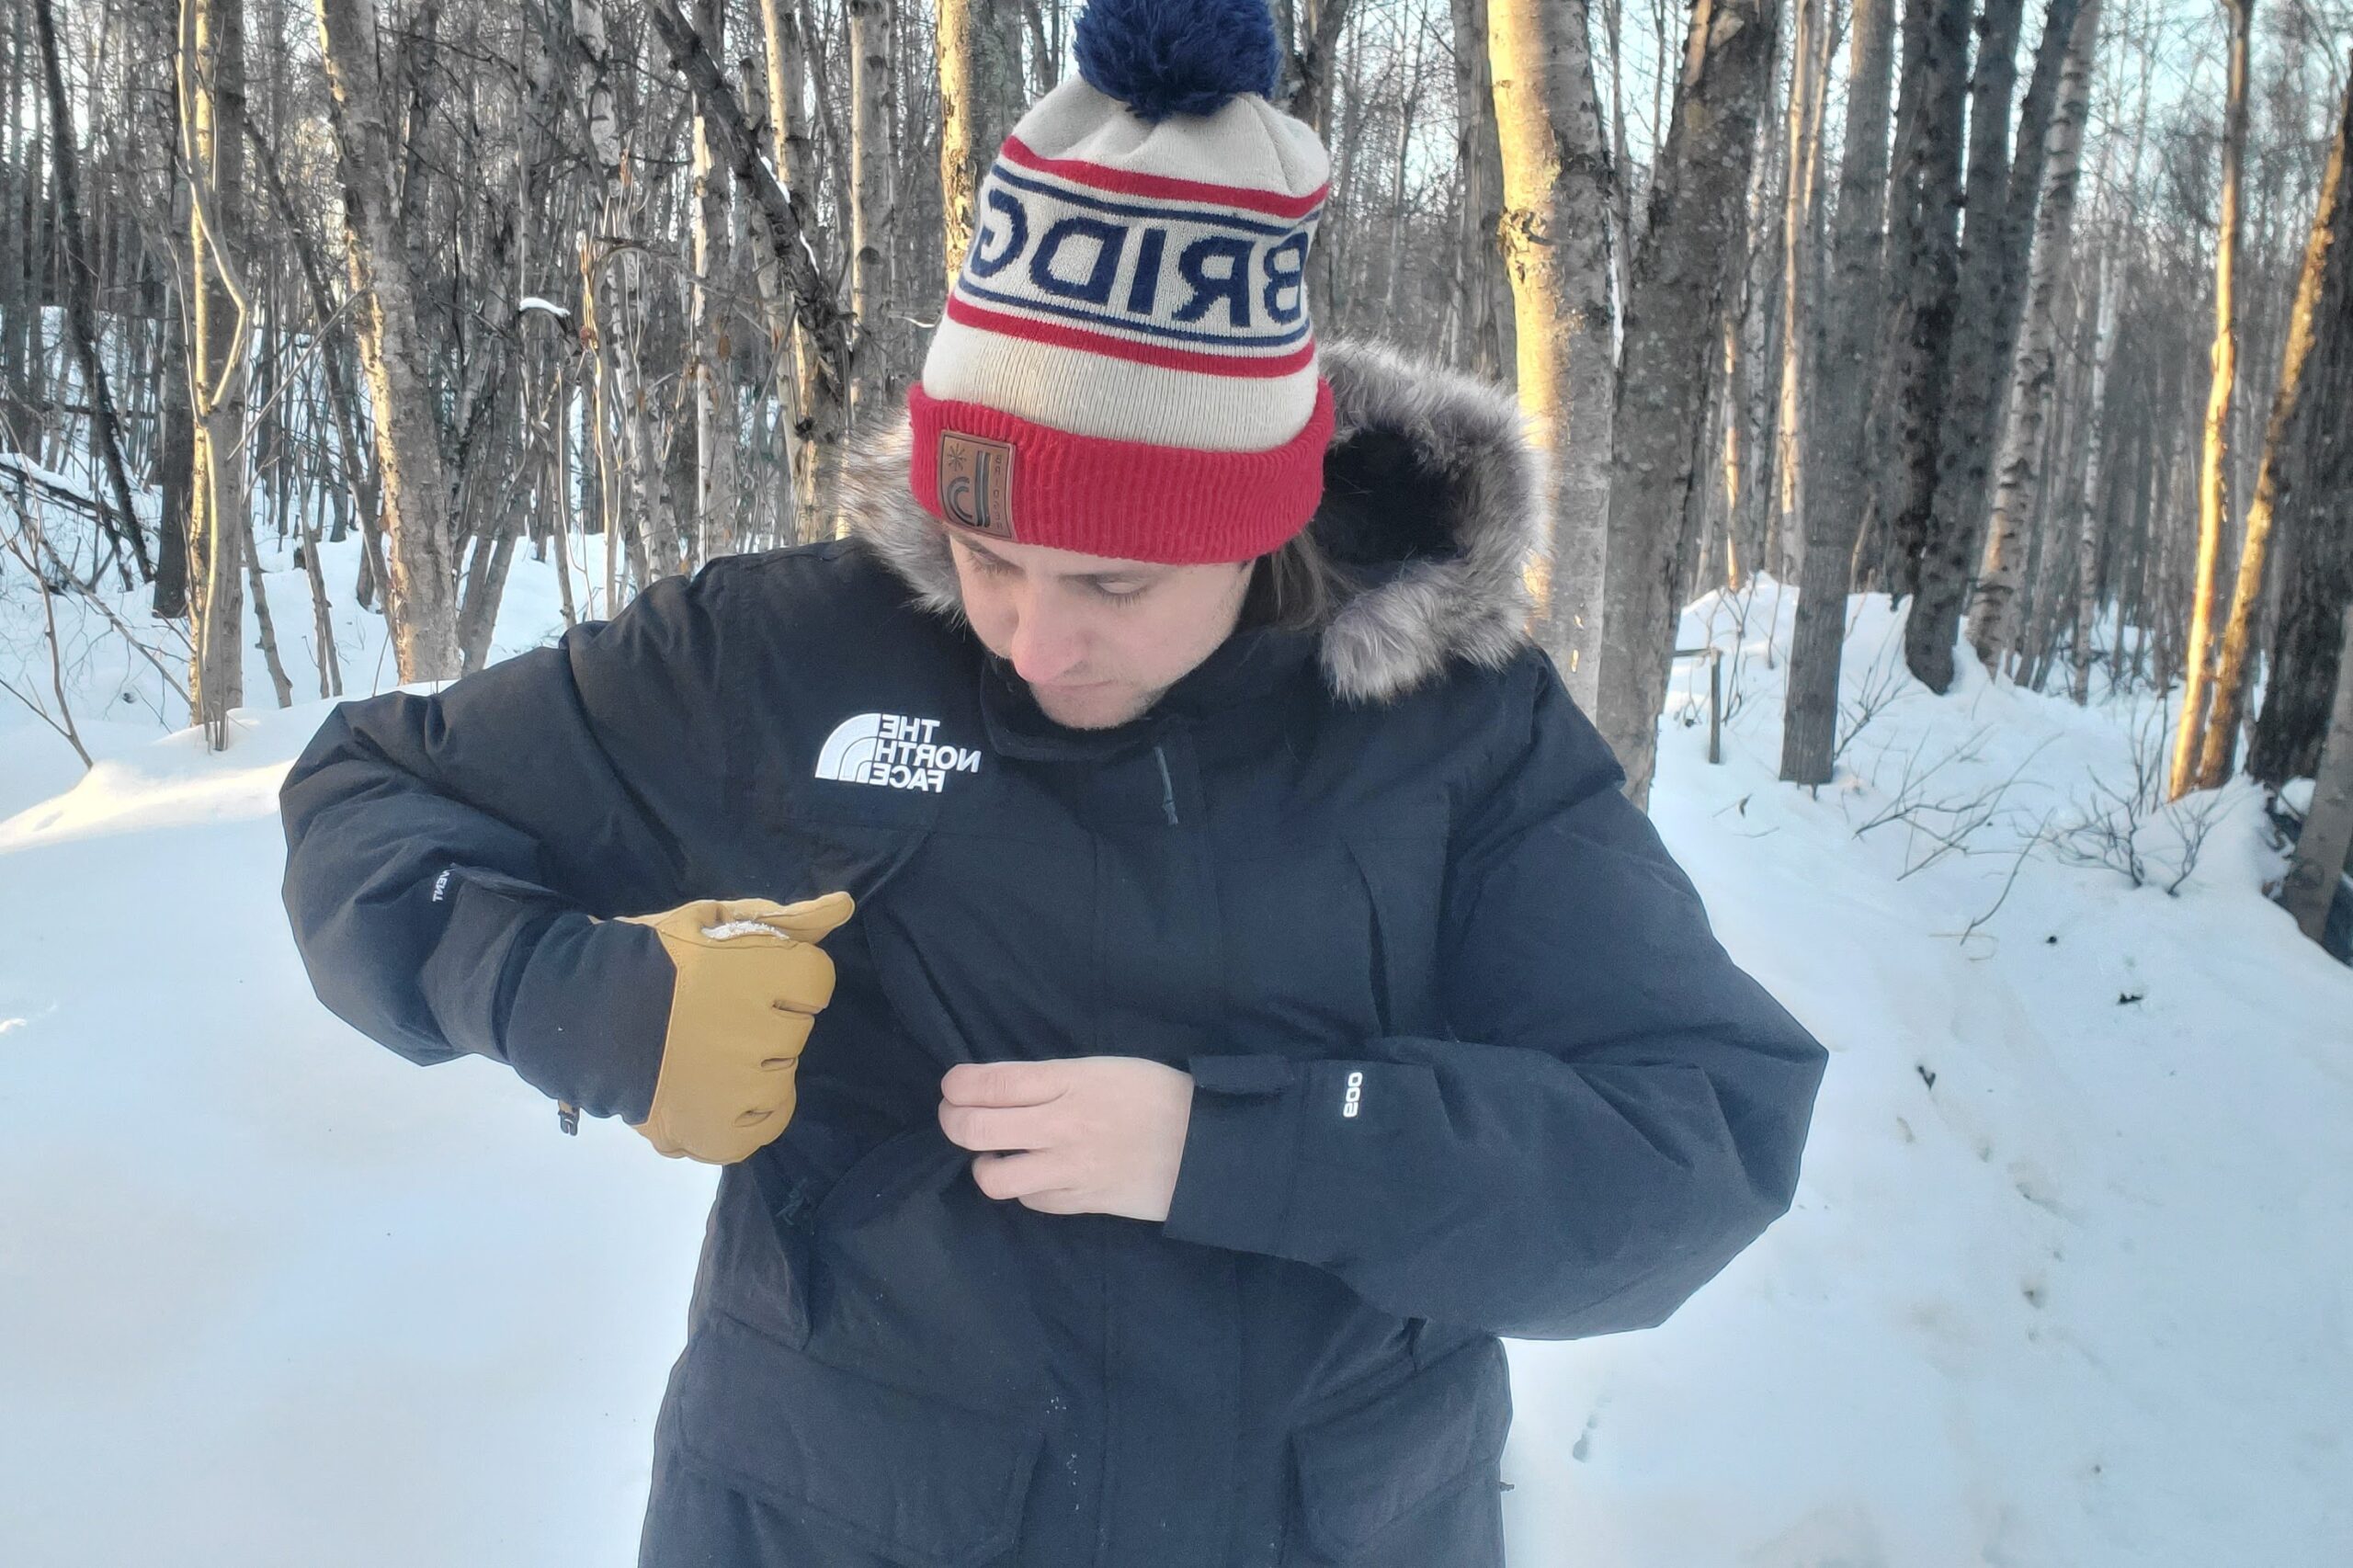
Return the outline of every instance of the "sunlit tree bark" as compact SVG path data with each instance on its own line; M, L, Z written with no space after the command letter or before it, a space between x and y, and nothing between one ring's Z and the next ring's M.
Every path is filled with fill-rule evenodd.
M1596 664L1604 633L1603 575L1610 482L1613 383L1608 233L1610 176L1592 73L1586 0L1489 0L1489 40L1505 188L1501 241L1513 291L1519 396L1534 437L1550 461L1552 525L1548 595L1540 635L1573 694L1589 711L1597 704Z
M2347 247L2353 244L2353 181L2347 180L2347 141L2353 141L2353 87L2348 90L2326 167L2287 324L2281 369L2269 415L2258 473L2247 511L2233 602L2220 644L2211 708L2199 763L2197 788L2215 789L2226 781L2234 763L2256 625L2260 614L2283 464L2307 388L2306 370L2320 332L2323 300L2333 297L2341 307L2353 294L2341 281L2331 290L2331 274L2348 270ZM2335 412L2340 426L2353 412L2340 405Z
M938 0L937 51L941 112L940 175L945 219L944 255L948 282L951 288L971 242L978 186L1021 109L1019 11L1014 6L980 0Z
M2222 0L2229 17L2230 40L2214 290L2215 331L2211 354L2211 375L2202 437L2199 490L2199 531L2188 643L2184 658L2184 687L2168 778L2168 798L2178 798L2195 787L2198 753L2207 717L2215 590L2224 518L2228 431L2236 377L2236 274L2242 226L2241 200L2248 118L2247 82L2253 0Z

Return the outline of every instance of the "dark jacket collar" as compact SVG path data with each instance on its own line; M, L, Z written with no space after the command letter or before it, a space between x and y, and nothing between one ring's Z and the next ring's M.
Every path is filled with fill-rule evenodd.
M1148 712L1127 724L1106 730L1080 731L1062 726L1044 714L1029 687L1001 658L981 651L980 702L991 745L999 754L1040 761L1086 761L1108 759L1156 743L1171 724L1204 724L1226 711L1251 707L1251 699L1293 676L1314 656L1316 643L1313 635L1262 629L1240 630L1167 690Z
M1526 641L1529 602L1524 574L1542 541L1541 461L1527 442L1518 406L1504 390L1368 345L1333 343L1321 349L1321 369L1334 389L1336 427L1325 458L1325 497L1310 528L1353 581L1324 626L1293 651L1316 657L1326 688L1346 702L1384 702L1430 680L1454 657L1490 666L1505 664ZM920 607L961 620L956 574L942 526L916 505L907 485L909 428L904 417L857 442L847 458L844 490L853 534L908 585ZM1182 713L1187 703L1215 699L1229 680L1253 676L1266 650L1244 646L1227 661L1225 648L1164 698L1162 709Z

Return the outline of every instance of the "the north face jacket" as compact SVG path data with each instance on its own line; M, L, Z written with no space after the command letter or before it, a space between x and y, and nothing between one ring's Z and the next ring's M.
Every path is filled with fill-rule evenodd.
M858 915L828 942L840 982L801 1062L799 1113L775 1144L721 1176L683 1352L661 1413L642 1561L661 1568L1480 1568L1502 1562L1499 1459L1511 1413L1501 1335L1566 1338L1655 1325L1788 1206L1824 1052L1720 949L1691 886L1620 791L1615 759L1520 631L1538 499L1514 409L1485 389L1373 352L1328 347L1339 416L1319 536L1360 581L1320 636L1244 630L1136 723L1101 733L1054 727L954 617L954 573L939 531L904 495L904 433L859 455L856 540L723 561L430 698L394 694L340 706L286 779L287 905L319 994L358 1028L419 1062L482 1052L596 1113L644 1116L668 1006L668 963L645 928L608 919L711 898L854 892ZM1141 1054L1189 1071L1197 1096L1169 1219L1047 1215L983 1196L936 1121L940 1074L960 1061Z

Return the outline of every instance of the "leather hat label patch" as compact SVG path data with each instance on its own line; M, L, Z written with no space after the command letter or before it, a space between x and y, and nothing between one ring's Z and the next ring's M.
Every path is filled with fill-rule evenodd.
M1014 448L1010 443L978 437L953 431L942 431L938 460L938 494L944 514L954 522L1009 541L1015 540L1011 502Z

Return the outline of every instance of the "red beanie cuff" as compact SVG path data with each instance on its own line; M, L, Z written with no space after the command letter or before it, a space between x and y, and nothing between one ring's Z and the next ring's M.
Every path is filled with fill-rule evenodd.
M1324 458L1335 426L1330 384L1319 378L1313 414L1300 434L1280 447L1255 451L1201 450L1068 433L983 404L933 399L916 383L908 395L913 437L909 484L917 502L935 517L1000 540L1114 558L1168 563L1205 563L1244 561L1274 551L1303 528L1322 498Z

